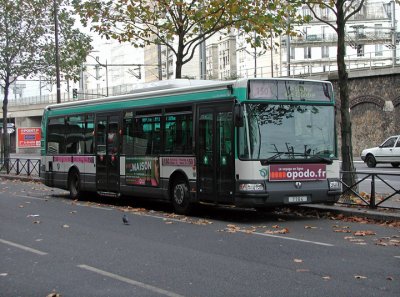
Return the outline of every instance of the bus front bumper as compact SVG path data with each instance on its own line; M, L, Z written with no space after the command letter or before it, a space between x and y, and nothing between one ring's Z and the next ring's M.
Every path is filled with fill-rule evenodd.
M323 181L303 182L301 190L297 188L294 182L279 183L265 183L265 190L256 192L257 191L240 191L238 186L235 197L235 205L241 207L270 207L288 205L293 205L317 203L333 203L337 202L342 192L341 186L336 189L328 189L328 182L324 179Z

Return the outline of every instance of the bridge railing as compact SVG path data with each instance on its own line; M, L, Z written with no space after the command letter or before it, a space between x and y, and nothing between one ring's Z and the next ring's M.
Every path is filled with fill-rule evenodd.
M378 207L387 208L400 209L400 188L396 189L396 185L392 182L388 181L390 176L391 177L395 176L400 178L400 173L389 173L369 172L363 171L365 172L355 172L357 176L360 176L359 180L352 185L347 185L341 178L341 182L343 186L343 192L338 202L338 203L350 205L363 206L375 209ZM362 182L369 182L370 180L369 191L362 191L358 190ZM341 174L348 173L355 173L347 171L342 171ZM377 190L377 182L382 183Z
M41 162L40 159L22 158L5 158L0 164L0 173L12 175L25 176L40 176L40 166Z

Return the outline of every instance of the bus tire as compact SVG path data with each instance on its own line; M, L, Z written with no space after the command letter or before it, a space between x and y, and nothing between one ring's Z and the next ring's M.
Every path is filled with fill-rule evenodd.
M71 170L68 177L68 185L69 195L71 199L79 199L82 193L81 190L81 185L79 172L76 170Z
M189 213L192 207L192 205L190 202L190 195L188 183L183 178L179 178L174 181L173 186L171 192L171 198L174 210L177 214L185 214L185 215Z

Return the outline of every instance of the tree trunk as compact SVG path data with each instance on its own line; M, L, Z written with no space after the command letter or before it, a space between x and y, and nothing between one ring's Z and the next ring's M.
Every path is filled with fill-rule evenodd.
M2 142L1 140L2 147L1 145L2 155L3 159L6 165L7 171L8 173L8 162L5 161L8 160L10 156L10 150L9 135L7 131L7 123L8 103L9 88L10 84L9 79L9 75L7 75L5 81L4 91L3 108L2 106L3 113L3 117L2 121L3 125Z
M343 5L339 5L341 1L337 1L337 10L338 14L337 18L338 38L337 59L338 71L338 79L340 99L341 107L340 106L341 118L341 145L342 167L343 174L342 176L342 180L346 185L350 187L356 183L356 176L353 162L352 147L352 137L351 122L349 106L348 74L346 69L345 58L345 51L346 47L345 40L345 27ZM343 190L347 190L345 186ZM344 194L350 194L348 192Z
M176 66L175 73L176 71L175 78L180 79L182 78L182 74L183 60L183 51L184 47L183 46L183 42L181 45L181 42L178 46L178 48L176 56Z

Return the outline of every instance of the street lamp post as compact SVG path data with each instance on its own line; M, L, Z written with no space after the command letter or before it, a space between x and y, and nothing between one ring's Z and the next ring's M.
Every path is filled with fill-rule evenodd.
M55 37L55 54L56 62L55 60L56 74L56 78L57 98L57 103L61 103L61 95L60 76L60 66L59 68L60 60L59 53L58 26L58 11L57 0L53 0L54 12L54 17Z

